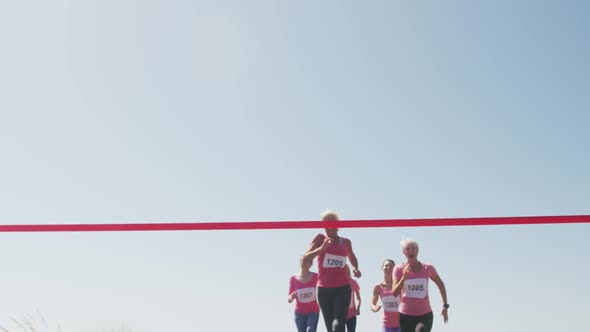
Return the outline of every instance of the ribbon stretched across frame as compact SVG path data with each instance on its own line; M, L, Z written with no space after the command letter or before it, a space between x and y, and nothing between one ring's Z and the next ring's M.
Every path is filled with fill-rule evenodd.
M426 227L512 225L541 224L557 224L590 223L590 215L560 215L556 216L532 216L498 217L452 218L406 219L345 220L337 221L264 221L242 222L204 222L182 223L120 223L98 224L34 224L12 225L0 225L0 232L111 232L134 231L183 231L206 230L267 230L290 229L337 228L368 228L391 227Z

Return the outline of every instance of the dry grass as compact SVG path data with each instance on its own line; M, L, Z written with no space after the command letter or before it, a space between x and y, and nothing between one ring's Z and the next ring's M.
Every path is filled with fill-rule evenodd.
M25 317L18 319L11 316L9 318L9 325L0 324L0 332L62 332L60 324L50 325L41 313L37 310L36 315L26 314ZM98 329L95 331L100 332L134 332L130 329L125 327L120 327L121 328Z
M4 326L0 324L0 331L3 332L50 332L49 326L47 322L41 313L37 309L36 315L28 314L24 317L20 319L15 318L10 315L10 325ZM58 324L57 328L52 331L61 332L61 329Z

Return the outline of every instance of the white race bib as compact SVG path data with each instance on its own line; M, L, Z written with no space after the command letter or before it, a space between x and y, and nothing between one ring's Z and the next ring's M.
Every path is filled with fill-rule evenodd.
M409 279L404 282L404 293L406 297L415 298L421 298L421 299L426 297L428 293L428 279L424 278L418 278L414 279Z
M297 289L297 298L299 303L307 303L312 302L316 300L316 288L314 287L311 287L307 288Z
M398 312L398 309L400 300L399 296L398 296L388 295L390 296L385 296L381 299L383 306L385 312Z
M323 264L322 264L324 268L344 268L347 260L346 256L340 256L327 253L326 253L324 257Z

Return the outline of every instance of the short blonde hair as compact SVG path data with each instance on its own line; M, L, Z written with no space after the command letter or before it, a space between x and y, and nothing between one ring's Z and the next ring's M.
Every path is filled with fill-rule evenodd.
M325 210L327 211L322 212L320 216L322 220L330 220L328 221L336 220L340 220L338 214L333 211L329 210Z
M415 245L418 250L419 250L419 246L416 240L410 239L405 239L401 241L401 245L402 253L407 246L411 244Z

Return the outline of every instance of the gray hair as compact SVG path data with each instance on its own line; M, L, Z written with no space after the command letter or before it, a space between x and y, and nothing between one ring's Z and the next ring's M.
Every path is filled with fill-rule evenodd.
M322 212L321 215L320 214L322 220L340 220L338 214L333 211L329 210Z
M415 245L418 250L419 248L419 246L416 240L410 239L405 239L403 240L402 240L400 244L401 244L402 252L408 245L412 244Z

